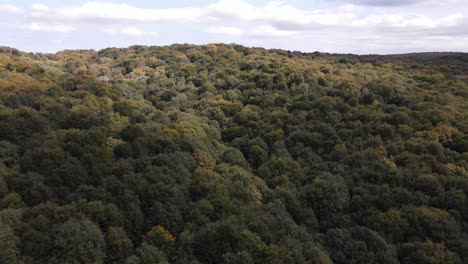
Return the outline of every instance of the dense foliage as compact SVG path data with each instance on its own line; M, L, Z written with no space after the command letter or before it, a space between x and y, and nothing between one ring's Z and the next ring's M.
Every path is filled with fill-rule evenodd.
M167 47L135 47L94 51L65 51L54 54L31 54L8 48L0 49L0 263L272 263L468 263L468 54L414 54L402 56L362 56L296 52L247 48L236 45L174 45Z

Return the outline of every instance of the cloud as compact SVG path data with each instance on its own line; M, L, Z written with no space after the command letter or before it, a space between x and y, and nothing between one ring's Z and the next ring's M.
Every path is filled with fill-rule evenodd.
M276 48L355 52L359 53L408 50L411 46L423 50L440 45L441 49L453 48L467 50L459 45L468 38L468 6L462 4L468 0L335 0L317 0L304 3L299 7L288 1L220 0L205 6L169 8L142 8L131 5L132 1L122 0L118 3L95 0L77 4L64 4L60 7L35 4L25 10L11 5L0 5L0 24L4 32L1 37L12 39L27 39L27 35L16 37L14 29L20 28L25 32L43 32L56 33L59 40L63 33L75 32L66 37L73 40L74 45L90 47L94 45L115 45L123 42L153 44L168 44L176 42L204 43L221 41ZM158 33L152 32L153 28L158 28ZM14 13L23 15L5 15ZM33 38L39 38L37 33Z
M61 33L67 33L77 30L74 27L65 25L57 25L42 23L30 23L32 24L23 27L23 29L24 29L35 32L42 32Z
M379 6L395 6L410 5L426 1L428 0L348 0L345 2L349 2L360 5Z
M223 0L211 5L206 9L204 13L208 16L217 20L222 19L255 20L259 15L259 13L254 6L244 1L240 0Z
M287 37L295 35L296 33L295 31L287 30L280 30L270 25L263 25L265 26L261 26L254 28L254 30L248 35L252 36L257 37Z
M293 31L284 30L280 30L270 25L262 25L246 29L242 29L237 27L227 26L211 26L206 29L205 28L205 32L213 34L222 35L234 36L241 37L239 36L250 37L258 37L262 38L279 37L285 37L292 36L297 33Z
M137 27L133 26L124 26L126 27L118 28L107 28L100 30L104 33L109 35L118 36L123 36L127 37L138 38L151 36L155 36L159 35L155 32L147 32Z
M138 28L134 27L125 27L120 30L120 34L135 37L140 37L146 34L144 32Z
M257 7L242 0L222 0L206 8L204 13L208 16L215 19L215 21L234 21L251 22L268 23L284 21L290 21L303 22L307 20L310 14L311 13L292 6L281 1L270 1L265 6Z
M401 7L412 8L412 6L430 5L435 6L439 6L461 4L466 4L466 0L442 0L444 1L438 0L330 0L339 3L348 4L352 4L361 6L378 7L388 8L390 7L394 8Z
M210 25L205 31L209 33L217 33L235 36L243 35L258 36L275 36L279 37L291 35L296 31L318 30L330 27L337 27L348 28L352 27L383 28L398 28L402 30L413 30L417 28L435 28L455 25L464 16L459 14L451 14L441 18L422 14L408 12L404 10L400 12L372 12L367 8L359 5L347 4L333 8L307 10L303 8L298 8L281 1L271 1L262 6L255 6L244 0L221 0L206 7L192 8L146 9L134 7L127 4L118 4L94 1L88 2L82 5L59 8L49 8L43 5L33 5L31 18L39 20L57 21L63 23L122 23L122 21L147 24L163 23L184 24L206 24ZM383 6L408 4L432 0L348 0L353 3L379 5ZM251 32L255 27L257 33L249 34L239 29L239 25L247 25ZM139 35L133 29L133 35Z
M103 2L96 2L92 1L80 6L75 6L50 9L35 9L32 14L32 17L37 19L69 21L79 21L98 22L109 21L113 22L118 21L153 22L170 22L174 21L185 22L189 22L201 18L203 9L195 8L154 9L146 9L138 8L125 4L118 4Z
M239 36L244 35L244 32L240 28L228 26L211 26L205 29L205 32L213 34L220 34L234 36Z
M0 4L0 13L15 14L23 14L24 11L22 9L17 7L13 5L7 4Z
M243 0L221 0L213 4L203 8L182 8L160 9L144 9L131 6L127 4L118 4L94 1L88 2L80 6L75 6L51 9L44 6L33 8L32 17L36 19L49 20L69 21L94 22L98 23L105 22L116 22L127 21L143 23L161 23L165 22L176 23L192 23L235 22L262 22L266 23L291 21L305 23L315 20L325 24L330 20L335 21L339 16L348 15L341 11L344 7L350 9L355 7L348 5L335 10L326 10L306 11L280 1L272 1L263 6L257 7Z
M444 16L437 17L421 14L415 14L399 12L395 12L392 14L368 14L368 9L351 6L345 6L332 10L322 10L311 13L306 19L297 21L293 20L275 21L271 24L279 30L304 31L321 31L340 28L344 30L357 30L364 29L373 30L377 32L382 32L396 30L400 33L420 31L422 32L427 29L440 30L447 30L451 28L457 28L464 27L467 32L468 28L464 22L467 18L461 13L455 13Z
M47 12L49 9L47 5L41 4L33 4L32 6L32 10L36 12Z

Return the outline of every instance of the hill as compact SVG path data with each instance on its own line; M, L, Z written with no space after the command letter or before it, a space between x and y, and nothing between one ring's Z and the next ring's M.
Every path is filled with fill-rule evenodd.
M178 45L159 47L134 46L127 49L71 50L50 54L25 53L11 48L0 48L0 245L0 263L355 263L468 263L468 53L407 54L391 56L311 53L249 48L238 45L213 44L204 46Z

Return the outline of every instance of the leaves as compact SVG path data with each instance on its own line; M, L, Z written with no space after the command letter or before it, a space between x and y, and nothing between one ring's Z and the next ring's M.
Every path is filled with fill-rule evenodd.
M3 253L0 262L49 263L396 263L468 263L467 224L468 167L466 145L468 122L467 78L468 66L465 54L445 54L394 56L365 56L296 52L243 47L238 45L211 44L206 46L176 45L161 47L134 46L126 49L111 48L98 51L66 51L55 54L31 54L0 47L0 224Z

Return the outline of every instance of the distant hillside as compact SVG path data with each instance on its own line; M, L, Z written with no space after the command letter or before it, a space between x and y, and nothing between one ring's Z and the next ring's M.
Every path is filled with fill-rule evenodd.
M468 53L422 53L382 56L345 54L307 53L218 44L202 46L178 45L159 47L139 46L94 50L69 50L51 54L27 53L3 46L0 51L0 263L272 263L461 263L468 262Z

